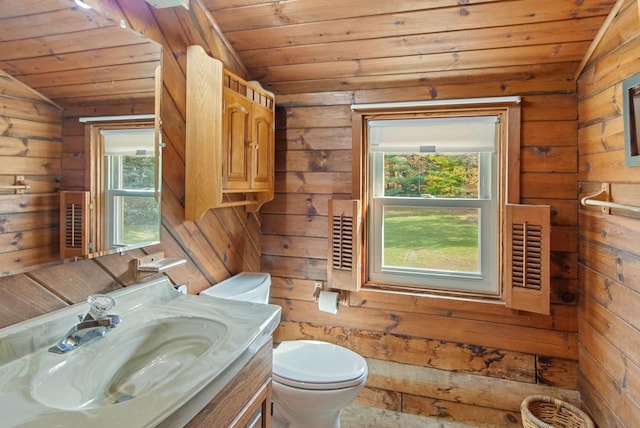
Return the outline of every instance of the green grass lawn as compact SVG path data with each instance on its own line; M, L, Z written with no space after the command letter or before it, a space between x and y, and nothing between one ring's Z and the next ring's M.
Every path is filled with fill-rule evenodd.
M123 232L123 242L127 244L132 245L140 243L151 242L155 242L160 240L159 231L158 225L150 224L152 225L125 225Z
M407 207L385 207L384 234L384 265L389 266L396 266L467 272L478 272L478 211L474 209L419 209Z

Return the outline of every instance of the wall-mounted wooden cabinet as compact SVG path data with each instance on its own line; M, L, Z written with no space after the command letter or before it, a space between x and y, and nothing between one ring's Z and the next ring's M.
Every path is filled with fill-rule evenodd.
M225 69L220 61L211 57L199 46L189 46L187 53L187 90L185 208L185 220L195 220L200 219L207 209L228 206L248 205L256 212L262 204L272 199L274 192L274 97L255 84L247 82Z
M223 174L223 190L227 192L239 191L239 192L264 190L269 192L273 187L273 154L274 150L273 111L253 102L228 88L224 88L223 115L223 153L225 160Z

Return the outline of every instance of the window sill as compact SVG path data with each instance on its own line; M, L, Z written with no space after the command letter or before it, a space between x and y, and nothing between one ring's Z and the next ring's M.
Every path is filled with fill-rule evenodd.
M428 313L440 313L446 311L445 315L453 315L450 311L472 312L509 315L518 312L507 308L503 299L498 296L491 296L463 295L447 292L438 293L431 290L417 290L411 287L392 286L368 283L363 286L359 292L352 292L350 298L350 306L366 307L389 310L397 310L405 312Z

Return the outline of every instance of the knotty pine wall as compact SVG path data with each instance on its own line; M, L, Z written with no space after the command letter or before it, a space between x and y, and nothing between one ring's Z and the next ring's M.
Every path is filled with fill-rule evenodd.
M596 209L579 207L579 301L578 322L580 342L579 355L579 386L585 406L592 415L600 428L617 427L637 427L640 420L640 309L640 217L627 211L613 210L609 216ZM615 19L578 83L579 100L578 109L579 126L578 137L580 197L597 193L603 183L611 183L611 196L615 202L640 206L640 167L625 167L622 106L622 81L640 71L640 24L636 2L632 2Z
M235 273L260 270L260 233L258 220L241 209L210 210L200 222L184 222L184 176L186 65L186 47L197 43L241 76L243 68L212 29L205 11L198 2L192 2L190 10L182 8L155 9L141 0L110 0L95 2L95 6L118 21L124 20L130 27L163 46L163 88L161 112L165 147L163 153L162 224L161 244L121 255L115 254L89 260L58 260L58 195L40 196L36 205L33 198L14 209L17 197L0 195L1 218L0 227L13 234L0 234L0 291L0 328L85 299L90 294L108 292L133 283L136 279L129 269L134 258L161 251L168 257L186 258L188 262L165 273L176 284L186 284L190 293L195 293ZM61 128L59 111L54 137L46 148L47 156L37 154L42 146L38 134L33 139L11 140L7 137L25 137L31 134L17 134L24 129L24 108L16 107L21 119L14 119L3 104L0 114L0 125L5 131L0 138L0 166L13 174L9 166L28 164L38 171L24 174L41 175L46 166L53 182L60 180L62 189L81 189L85 178L83 129L77 121L77 117L119 114L153 113L153 102L149 99L124 99L121 103L66 105ZM24 214L6 214L12 210L27 212L42 209L40 227L50 228L52 245L49 258L35 260L27 257L20 247L26 239L26 234L17 235L19 225L26 222ZM34 122L29 128L36 130L43 126ZM30 150L20 150L20 144L27 145ZM57 192L57 183L51 188L48 192ZM44 156L52 159L38 163ZM8 275L17 271L24 273ZM28 118L35 122L41 119Z
M26 265L44 264L56 260L58 252L58 192L61 167L62 137L62 114L60 108L0 70L0 277L23 271ZM1 187L15 185L18 176L22 176L29 188L19 192Z
M560 396L579 404L578 388L587 407L601 426L631 426L638 411L638 322L633 310L637 305L638 252L631 239L638 232L637 220L622 215L604 216L593 210L577 210L578 183L583 194L605 181L613 182L616 198L635 201L636 170L623 168L620 108L620 80L640 69L633 61L639 53L634 16L626 9L596 52L598 61L588 67L579 84L579 104L573 77L576 64L532 66L529 74L505 79L461 76L441 81L416 82L415 86L348 93L310 93L278 97L276 199L264 206L260 223L236 209L210 210L200 222L184 222L184 106L186 45L201 44L241 75L242 68L205 24L200 8L152 10L143 2L110 0L107 8L162 45L164 78L162 112L164 127L162 244L155 247L91 260L55 262L35 270L0 278L0 327L86 299L88 294L116 289L134 282L128 270L131 259L159 250L172 257L186 257L188 263L167 273L175 283L187 283L193 293L236 272L264 270L273 274L273 302L283 306L283 320L275 339L312 338L336 342L362 353L369 361L370 380L358 401L382 408L417 414L427 414L480 426L518 426L518 407L523 396L538 393ZM349 307L341 307L337 316L319 312L312 299L313 282L326 279L327 200L333 196L347 197L350 191L350 103L475 97L523 95L521 202L552 205L553 253L552 315L548 317L514 312L488 305L367 292L352 294ZM84 161L76 130L64 124L64 144L54 138L45 150L64 165L63 182L71 188L84 174L73 169ZM20 250L9 245L7 218L26 219L28 214L6 214L8 196L2 196L2 249L0 267L15 262L17 270L41 263L21 258ZM56 228L55 201L43 207L42 225ZM0 161L9 164L5 156L27 156L23 152L7 150L7 136L1 136ZM74 110L65 122L84 113ZM30 150L43 146L30 140Z
M497 81L495 77L467 79L464 75L452 82L425 82L412 86L351 93L312 93L277 97L276 176L276 198L262 209L262 269L273 274L272 301L283 307L283 321L276 333L275 341L304 338L325 340L349 347L368 358L370 378L358 401L389 410L433 416L477 426L520 426L519 404L525 396L538 393L562 397L578 405L580 400L577 393L578 355L577 316L577 103L573 67L559 64L552 75L542 68L532 68L531 75ZM327 200L332 197L351 197L351 102L360 103L499 96L520 94L523 98L522 120L521 198L523 203L552 205L552 315L544 316L507 310L503 306L364 291L351 294L349 307L340 306L337 316L319 311L313 299L314 281L326 280L327 226Z

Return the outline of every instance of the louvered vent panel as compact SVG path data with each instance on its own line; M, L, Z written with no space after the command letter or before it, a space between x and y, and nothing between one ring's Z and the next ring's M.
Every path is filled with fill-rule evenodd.
M539 205L507 204L505 208L505 251L503 259L505 263L505 299L507 307L532 312L548 314L550 309L550 206Z
M523 287L541 289L541 272L542 268L541 251L542 226L538 225L532 225L526 222L524 224L512 224L512 265L513 285Z
M332 261L334 269L348 270L352 270L353 266L353 217L344 215L344 213L332 216L333 222L332 257Z
M90 193L81 191L65 191L60 193L60 252L61 258L80 257L84 257L89 255L89 236L90 232L89 225L89 209Z
M65 232L64 243L67 248L81 248L85 231L83 229L83 206L80 204L74 203L70 203L65 205L64 221L65 225Z
M327 283L330 288L354 291L359 291L361 282L361 251L362 239L360 223L360 202L356 200L329 200L329 241L327 271Z

